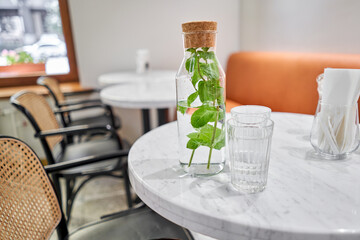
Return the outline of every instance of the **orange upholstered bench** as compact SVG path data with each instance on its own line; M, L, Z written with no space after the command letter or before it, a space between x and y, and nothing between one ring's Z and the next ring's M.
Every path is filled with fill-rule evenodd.
M336 54L314 53L256 52L238 52L230 55L227 65L226 78L227 111L236 105L262 105L270 107L272 111L311 114L315 113L318 100L316 77L323 72L326 67L338 68L356 68L360 69L360 54Z

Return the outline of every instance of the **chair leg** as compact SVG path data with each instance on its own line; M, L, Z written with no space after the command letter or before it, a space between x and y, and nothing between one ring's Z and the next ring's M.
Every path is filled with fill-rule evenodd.
M96 176L93 176L88 178L82 182L81 183L74 192L74 187L75 183L72 187L72 189L68 199L67 198L66 210L67 222L69 222L71 217L71 212L75 198L82 187L89 181Z
M160 126L168 122L168 109L160 109L156 110L158 111L158 126Z
M143 125L143 132L144 134L148 132L149 130L150 132L150 116L149 109L142 109Z
M66 209L67 222L69 223L71 217L71 213L74 201L77 195L84 185L90 181L91 180L97 177L108 176L112 176L110 174L106 174L102 175L99 175L91 176L86 179L80 183L80 184L76 189L74 192L74 186L73 184L71 194L67 202Z
M130 188L130 183L128 174L128 170L127 163L122 167L122 173L124 180L124 184L126 193L127 203L129 208L132 208L132 200Z
M69 223L71 217L71 213L74 201L77 195L84 185L91 180L97 177L110 176L110 177L123 178L125 187L127 202L129 208L131 208L133 203L132 201L130 187L130 183L127 170L127 164L123 164L125 165L122 169L122 176L117 176L110 174L104 174L92 176L89 177L80 183L80 184L76 189L75 186L75 179L66 179L67 197L66 206L66 210L67 222Z
M71 203L71 199L72 197L75 184L75 179L72 178L68 179L68 178L64 181L66 181L66 186L65 184L66 190L66 215L68 219L70 219L69 218L68 214ZM71 209L70 210L71 212Z
M51 176L53 181L52 181L54 186L57 197L60 204L61 207L63 203L62 204L61 188L59 180L59 177L55 175L53 175Z
M63 217L62 217L59 223L57 228L56 228L58 236L58 239L60 240L64 239L68 239L68 235L69 235L67 226L66 221L67 220ZM62 216L64 216L62 209L61 212Z

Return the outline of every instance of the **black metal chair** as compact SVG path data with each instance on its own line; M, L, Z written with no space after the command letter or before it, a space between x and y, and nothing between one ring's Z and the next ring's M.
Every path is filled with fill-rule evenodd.
M111 125L114 129L119 129L121 124L119 119L113 113L112 108L108 105L102 104L101 99L75 100L71 101L67 101L65 96L60 87L59 82L55 78L51 77L39 77L36 84L46 87L50 93L54 101L55 105L57 109L54 111L56 114L60 114L62 123L64 127L72 126L85 125L93 126L94 125ZM101 109L102 114L89 117L82 118L74 120L71 116L71 113L90 109ZM74 93L71 94L73 97ZM69 96L69 94L66 95Z
M35 131L35 137L39 138L49 164L61 163L76 159L102 159L107 161L92 164L59 172L52 176L57 193L61 191L59 178L64 178L66 184L65 188L66 202L66 217L70 220L72 206L75 198L80 189L89 181L94 178L100 176L106 176L119 177L124 179L126 193L128 206L132 208L132 203L129 180L127 174L127 165L126 158L120 158L107 154L124 148L121 138L117 134L115 129L110 126L94 126L82 125L71 127L60 128L59 124L50 106L44 97L35 93L26 91L22 91L12 96L10 102L26 116L32 125ZM98 139L89 141L69 144L66 139L67 135L86 134L100 131L112 135L106 138L102 137ZM82 179L80 183L75 189L75 183L79 178L85 176L87 177Z
M167 239L171 238L175 239L192 240L191 232L167 220L146 207L127 210L118 214L103 218L99 221L89 224L80 228L69 234L65 219L55 191L47 174L59 171L63 171L92 163L102 159L90 160L85 159L50 165L43 167L35 152L27 145L23 142L13 137L0 136L0 212L0 239L49 239L56 228L59 240L96 240L100 239L111 240L127 240L134 239L138 240L153 239ZM127 155L127 151L113 152L113 156L122 157Z

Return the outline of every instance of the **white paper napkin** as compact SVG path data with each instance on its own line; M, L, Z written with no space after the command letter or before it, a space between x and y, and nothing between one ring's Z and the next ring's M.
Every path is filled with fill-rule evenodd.
M318 141L319 147L322 151L333 154L341 154L350 151L354 143L358 127L355 122L357 111L356 105L360 94L360 69L339 69L327 68L324 72L324 77L322 81L322 103L321 110L318 114L319 127L318 132Z
M322 81L322 102L327 104L336 105L354 105L358 100L360 92L360 69L342 69L326 68L324 72L324 77Z

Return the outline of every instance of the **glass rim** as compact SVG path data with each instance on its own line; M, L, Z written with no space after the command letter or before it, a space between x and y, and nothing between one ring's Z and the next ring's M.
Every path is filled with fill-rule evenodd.
M241 106L237 106L231 109L230 112L231 114L248 115L262 115L270 113L270 115L272 111L271 108L265 106L257 105L239 105ZM250 107L254 107L259 109L261 108L265 110L265 109L268 111L260 112L236 112L236 109L244 108L248 108Z
M274 121L268 118L263 121L264 122L254 123L244 123L240 122L233 118L231 118L227 120L226 123L232 127L237 128L257 128L261 129L268 128L273 128L274 124Z
M319 104L325 106L323 105L327 106L340 107L353 107L358 106L358 102L357 102L353 104L333 104L327 103L322 99L323 100L319 100L318 103Z

